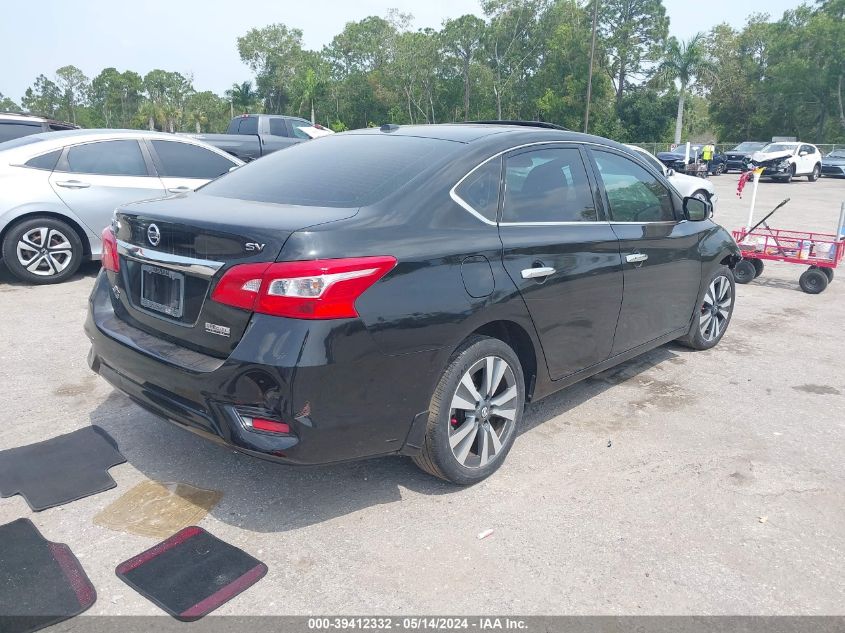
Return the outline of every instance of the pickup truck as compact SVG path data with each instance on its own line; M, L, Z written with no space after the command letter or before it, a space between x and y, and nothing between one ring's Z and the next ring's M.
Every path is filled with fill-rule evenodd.
M187 136L201 140L247 162L286 147L327 134L331 134L331 131L304 119L281 115L255 114L244 114L231 120L226 134L191 134Z

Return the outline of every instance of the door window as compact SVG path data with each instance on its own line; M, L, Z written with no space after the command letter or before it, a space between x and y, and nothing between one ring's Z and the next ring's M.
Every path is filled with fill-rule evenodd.
M606 192L613 220L621 222L654 222L675 220L674 208L670 192L659 180L642 167L631 160L616 154L600 151L592 151L593 155Z
M269 131L270 135L284 137L288 136L286 123L283 118L271 118L269 121Z
M815 150L812 146L808 145L802 145L800 150L801 152L805 152L809 155L815 154Z
M117 175L122 176L148 176L147 167L141 152L138 142L134 140L115 140L91 143L70 147L67 154L67 168L61 170L79 174Z
M41 132L42 128L40 124L30 123L14 123L0 122L0 142L4 142L10 140Z
M153 140L152 144L159 159L160 176L211 180L229 171L236 163L210 150L187 143L172 141L165 141Z
M597 215L585 167L578 148L544 148L521 153L507 158L505 169L506 190L502 216L502 223L597 221Z

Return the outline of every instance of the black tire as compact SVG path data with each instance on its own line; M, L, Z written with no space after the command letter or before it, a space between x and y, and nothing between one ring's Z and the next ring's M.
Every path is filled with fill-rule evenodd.
M810 269L819 270L824 273L827 277L829 283L833 281L834 277L834 269L825 267L819 267L814 265L809 267Z
M525 400L525 389L522 369L518 358L513 350L499 339L477 336L472 336L459 347L453 355L436 388L431 400L425 439L420 454L413 457L414 462L423 470L432 475L459 485L471 485L484 479L496 471L504 461L515 439L522 417ZM498 387L507 386L507 380L512 379L516 392L514 400L507 400L508 408L506 413L510 415L510 403L514 401L513 414L514 419L510 421L496 416L494 407L490 404L483 422L474 426L478 431L465 433L464 438L470 440L469 454L461 462L451 445L450 440L461 434L462 429L486 408L478 405L474 414L468 414L464 411L455 411L453 416L453 399L458 398L464 377L478 364L484 362L489 356L505 362L512 375L503 374ZM485 465L481 461L481 441L492 441L489 432L498 433L493 426L497 419L502 422L501 435L496 434L501 446ZM478 465L466 465L473 457L478 457ZM456 417L464 413L464 421L459 421ZM462 445L467 445L463 442L456 445L456 450ZM475 387L481 392L480 381Z
M720 342L730 323L735 303L735 290L734 275L728 266L721 266L707 280L691 319L690 329L686 335L678 340L679 343L695 350L705 350L713 348Z
M788 183L792 181L795 176L796 170L795 165L792 165L789 170L789 174L781 179L781 182Z
M807 177L809 182L816 182L819 178L821 174L821 165L817 163L814 167L812 172Z
M749 260L755 268L755 278L760 276L764 270L764 264L763 260L758 259L754 258Z
M804 292L810 294L818 294L824 291L827 287L829 283L828 276L818 268L810 268L803 273L799 279L799 285Z
M737 263L733 271L733 277L736 283L742 284L746 284L752 281L757 275L757 270L752 260L744 259Z
M64 221L45 216L38 216L18 222L7 232L2 245L2 255L8 269L18 279L28 283L41 285L61 283L73 275L78 269L82 261L84 249L81 240L75 230Z

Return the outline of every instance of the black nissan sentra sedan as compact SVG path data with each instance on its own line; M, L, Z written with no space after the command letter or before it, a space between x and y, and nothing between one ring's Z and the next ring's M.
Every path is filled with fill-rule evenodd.
M288 463L313 464L391 454L408 455L428 473L462 485L482 480L500 466L518 434L524 405L669 341L678 340L697 350L715 347L729 326L734 304L733 267L741 256L730 234L712 221L710 203L679 196L661 174L614 141L535 125L459 124L428 126L390 126L335 135L286 149L228 174L193 193L120 207L103 235L103 268L92 292L86 330L91 342L90 367L143 407L183 427L256 456Z

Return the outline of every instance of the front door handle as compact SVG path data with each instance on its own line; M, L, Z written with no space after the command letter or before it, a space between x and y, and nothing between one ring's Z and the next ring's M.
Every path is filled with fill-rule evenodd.
M640 263L645 262L648 258L648 254L638 253L633 253L635 254L630 254L626 256L626 261L629 263Z
M90 187L90 183L88 183L76 180L70 180L66 181L57 181L55 184L60 187L71 189L81 189Z
M170 193L178 194L179 193L186 193L191 191L193 190L189 187L185 186L180 186L176 187L169 188L166 190Z
M532 279L548 277L556 272L555 268L547 267L532 267L521 271L521 275L523 279Z

